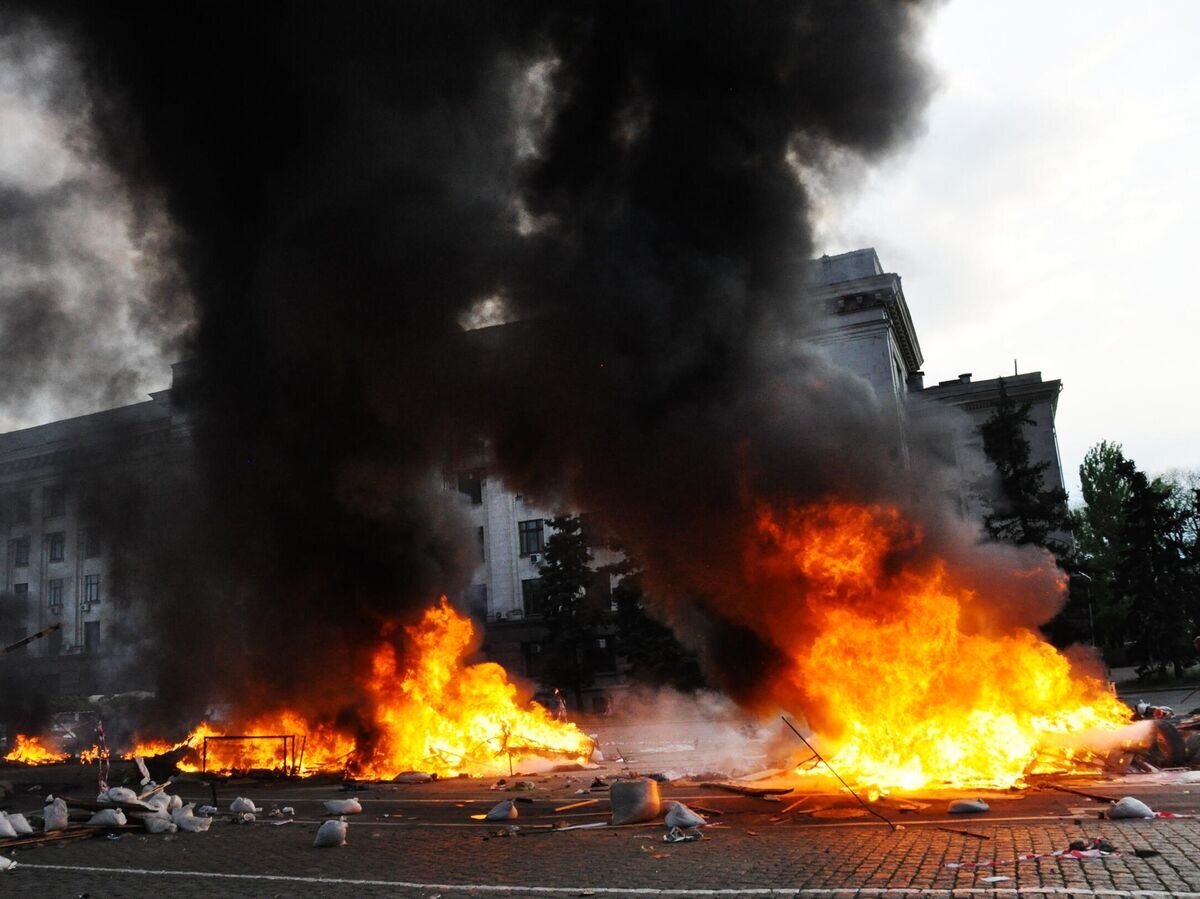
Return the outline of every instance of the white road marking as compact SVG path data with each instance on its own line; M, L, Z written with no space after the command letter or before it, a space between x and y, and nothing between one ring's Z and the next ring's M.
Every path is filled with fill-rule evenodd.
M18 869L69 871L85 873L120 874L160 877L185 877L224 880L262 881L328 885L367 886L432 890L458 890L511 895L570 895L593 894L635 896L779 896L783 897L822 896L852 892L858 897L880 897L929 896L986 895L1021 895L1121 897L1140 897L1144 899L1166 899L1173 896L1182 899L1200 899L1200 892L1141 890L1092 889L1072 887L1024 887L1016 889L966 887L948 888L856 888L852 886L824 888L746 888L712 889L633 888L580 886L564 887L454 883L425 883L387 880L170 870L163 869L123 868L26 863L22 862Z

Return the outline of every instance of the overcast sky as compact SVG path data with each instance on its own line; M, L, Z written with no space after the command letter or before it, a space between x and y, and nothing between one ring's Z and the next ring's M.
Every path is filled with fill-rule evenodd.
M874 245L886 270L900 273L925 358L926 384L972 372L978 379L1011 373L1014 365L1063 381L1057 423L1063 466L1073 504L1079 502L1077 468L1087 448L1104 438L1118 441L1143 469L1200 466L1199 302L1191 285L1200 203L1200 61L1195 42L1200 33L1200 2L1053 2L958 0L937 11L926 44L942 85L926 115L926 131L905 152L873 171L855 196L845 198L822 222L817 244L830 253Z

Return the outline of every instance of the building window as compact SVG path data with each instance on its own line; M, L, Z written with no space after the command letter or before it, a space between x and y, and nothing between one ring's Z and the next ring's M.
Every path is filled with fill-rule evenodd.
M49 535L45 538L48 546L48 560L51 562L62 562L65 558L65 532L56 532Z
M17 492L14 497L14 524L30 524L32 519L32 491L27 489Z
M26 581L21 583L15 583L13 586L13 598L22 602L28 598L29 585Z
M60 578L49 579L47 583L47 594L49 607L52 609L57 609L61 610L63 604L64 586L64 580Z
M84 530L82 537L85 558L95 558L101 555L101 551L100 534L99 529L93 527Z
M13 567L18 568L27 567L29 563L30 547L30 537L23 537L11 541L10 545L13 562Z
M482 564L486 562L485 532L483 526L476 527L476 535L478 555L477 563Z
M84 626L84 652L90 654L98 652L100 644L100 622L96 621L87 621Z
M525 616L538 616L545 614L546 600L541 578L531 578L521 580L523 608Z
M66 503L65 489L60 485L52 485L44 488L43 497L44 513L45 517L59 517L65 515Z
M481 473L477 471L467 471L457 474L457 487L458 491L468 497L473 505L482 505L482 495L483 479Z
M520 554L524 556L542 552L544 545L544 521L540 519L519 521L519 534Z
M84 577L83 594L82 602L86 604L94 604L100 602L100 574L89 574Z

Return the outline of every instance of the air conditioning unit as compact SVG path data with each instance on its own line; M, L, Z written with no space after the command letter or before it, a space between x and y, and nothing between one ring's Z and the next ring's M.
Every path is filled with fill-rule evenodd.
M60 603L50 603L49 608L50 612L54 614L62 614L63 610L63 605Z
M535 564L539 562L539 554L531 554L529 558L531 562Z

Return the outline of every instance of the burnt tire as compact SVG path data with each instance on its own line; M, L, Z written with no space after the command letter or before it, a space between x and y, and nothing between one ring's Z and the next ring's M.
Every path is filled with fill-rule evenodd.
M1155 720L1145 755L1148 761L1155 766L1160 768L1184 766L1187 762L1188 750L1183 736L1173 724L1164 720Z

